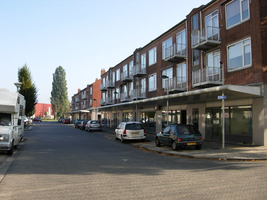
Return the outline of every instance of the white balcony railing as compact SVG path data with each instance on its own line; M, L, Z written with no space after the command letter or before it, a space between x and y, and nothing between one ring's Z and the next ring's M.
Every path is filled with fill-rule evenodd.
M185 59L187 57L186 44L176 43L175 44L165 49L165 57L162 59L167 60L173 59L174 61L177 60Z
M140 65L142 64L136 64L133 68L133 76L141 76L146 75L146 68L145 64Z
M217 45L220 43L220 29L221 28L208 26L204 28L205 29L195 31L192 33L191 38L192 48L200 48L207 49L207 43L209 43L208 45L212 47L212 46Z
M171 91L183 91L187 90L187 78L185 77L176 77L172 78L166 79L165 84L165 86L164 89L166 93L169 89L169 93Z
M207 68L197 70L192 72L192 83L193 85L200 84L202 85L206 83L209 84L223 84L224 78L224 72L223 68L217 67L205 67Z

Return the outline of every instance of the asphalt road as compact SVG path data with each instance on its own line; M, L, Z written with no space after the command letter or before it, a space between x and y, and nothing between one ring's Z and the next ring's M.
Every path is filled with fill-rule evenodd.
M25 142L21 143L12 158L0 152L0 172L6 168L0 183L0 199L28 199L117 199L267 199L267 162L236 162L180 158L161 155L135 148L129 143L123 144L116 140L113 134L102 132L87 132L76 129L72 126L55 123L42 122L35 125L33 129L25 132Z

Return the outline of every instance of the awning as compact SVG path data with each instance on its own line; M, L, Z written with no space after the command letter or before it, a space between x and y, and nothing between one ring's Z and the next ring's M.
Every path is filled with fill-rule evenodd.
M94 108L88 110L93 110L97 109L100 111L108 110L112 109L116 107L122 108L123 107L135 109L137 104L138 107L147 108L154 107L155 105L162 106L166 106L166 100L169 99L169 105L178 105L191 104L218 101L218 96L221 96L223 92L227 99L225 100L234 100L248 98L257 98L262 97L261 90L261 86L250 86L228 85L219 86L210 88L200 89L192 91L179 93L150 98L139 100L122 103L105 106Z

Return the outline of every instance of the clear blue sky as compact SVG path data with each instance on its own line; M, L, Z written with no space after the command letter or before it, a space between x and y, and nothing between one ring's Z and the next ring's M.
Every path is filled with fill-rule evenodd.
M58 66L65 68L69 100L71 100L71 96L77 93L78 88L82 89L94 82L96 78L100 78L100 72L102 68L106 70L114 66L127 57L131 55L136 48L142 47L184 19L193 8L198 7L203 4L207 4L211 0L98 0L0 0L0 88L5 88L12 92L16 91L16 87L12 84L18 81L17 70L26 64L29 68L31 72L32 79L38 90L38 103L50 103L50 98L52 87L52 76Z

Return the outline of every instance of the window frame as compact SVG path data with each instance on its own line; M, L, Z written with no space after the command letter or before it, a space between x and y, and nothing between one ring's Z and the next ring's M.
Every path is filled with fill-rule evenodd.
M232 1L226 4L225 7L225 18L226 28L227 30L239 25L250 19L250 5L249 0L232 0ZM235 1L239 1L239 7L240 21L230 26L228 26L228 19L227 6L228 6ZM241 19L243 18L242 14L243 16L242 7L242 3L243 1L247 1L248 5L247 3L248 9L248 17L245 19Z
M149 66L153 65L157 63L157 47L152 47L154 48L150 49L148 53L149 53Z
M227 71L230 72L241 70L251 67L252 67L252 47L251 38L249 37L247 38L242 39L244 40L240 40L227 46ZM232 47L238 44L240 44L241 42L242 48L242 66L240 67L229 69L230 65L229 59L230 55L229 57L229 51L230 47ZM246 65L245 65L244 61L245 57L244 51L246 46L250 45L250 64ZM249 40L249 43L243 43L248 40Z
M172 37L171 37L166 40L162 42L162 59L165 59L167 57L169 56L166 56L166 50L167 48L171 48L173 45Z
M148 90L149 92L154 91L156 91L157 87L157 75L158 74L154 73L150 75L149 74L148 81ZM152 89L150 82L151 84L150 79L153 78L153 87Z

